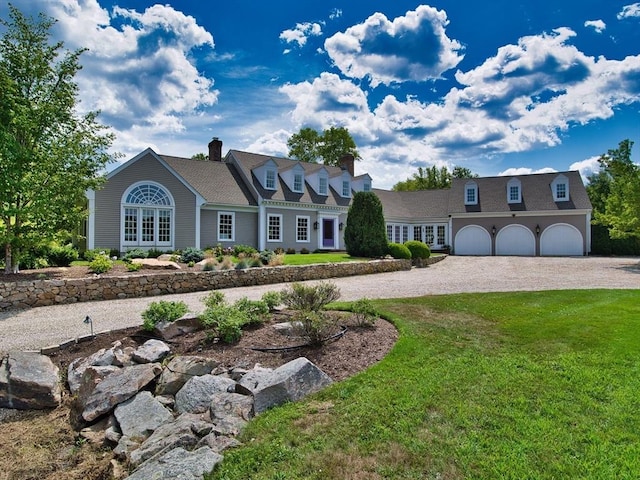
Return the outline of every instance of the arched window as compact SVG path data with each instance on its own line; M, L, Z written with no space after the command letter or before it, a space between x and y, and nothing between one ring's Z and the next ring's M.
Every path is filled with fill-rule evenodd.
M169 192L162 186L153 182L140 182L131 186L123 195L121 224L122 238L122 245L126 247L172 247L174 227L174 201Z

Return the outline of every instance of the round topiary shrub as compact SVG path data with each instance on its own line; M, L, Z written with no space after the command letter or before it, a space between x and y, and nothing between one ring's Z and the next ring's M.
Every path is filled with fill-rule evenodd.
M397 243L389 243L388 247L389 253L394 259L411 259L412 257L411 251L404 245Z
M425 259L429 258L431 253L428 245L422 242L415 240L411 240L404 243L405 246L409 249L411 253L412 259Z

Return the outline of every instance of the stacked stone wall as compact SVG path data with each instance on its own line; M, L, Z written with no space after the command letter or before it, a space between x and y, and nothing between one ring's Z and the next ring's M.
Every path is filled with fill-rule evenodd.
M282 283L380 273L411 269L411 260L375 260L367 262L354 262L319 264L299 266L280 266L239 270L132 274L124 276L107 276L77 279L40 280L0 283L0 311L79 302L152 296L256 285ZM445 256L430 258L430 264Z

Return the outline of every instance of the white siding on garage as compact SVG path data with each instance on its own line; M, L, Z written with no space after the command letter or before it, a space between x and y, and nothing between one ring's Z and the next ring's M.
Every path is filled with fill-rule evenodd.
M583 236L577 228L568 224L554 224L544 229L541 235L540 242L541 256L582 256L584 252L583 243Z
M535 238L533 232L528 228L522 225L512 224L504 227L497 233L496 240L496 255L513 256L535 256Z
M491 255L491 239L490 235L485 228L477 225L468 225L459 230L455 236L454 251L454 255Z

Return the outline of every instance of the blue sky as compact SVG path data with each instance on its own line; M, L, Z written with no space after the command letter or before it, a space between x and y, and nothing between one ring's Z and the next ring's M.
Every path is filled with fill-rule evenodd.
M87 47L78 79L82 110L102 110L101 122L110 125L118 137L113 148L129 158L150 146L160 154L187 156L204 151L214 135L224 141L223 153L230 148L286 157L286 140L304 126L320 130L333 126L348 127L363 158L356 165L356 174L369 172L377 188L389 188L421 167L462 165L481 175L580 169L584 176L597 169L597 158L626 138L636 142L632 159L640 164L640 3L609 0L499 0L482 3L464 0L436 0L423 4L401 0L313 2L287 0L216 2L182 0L158 4L143 0L11 0L24 13L44 12L59 20L54 34L70 48ZM6 19L6 3L1 2L0 15Z

